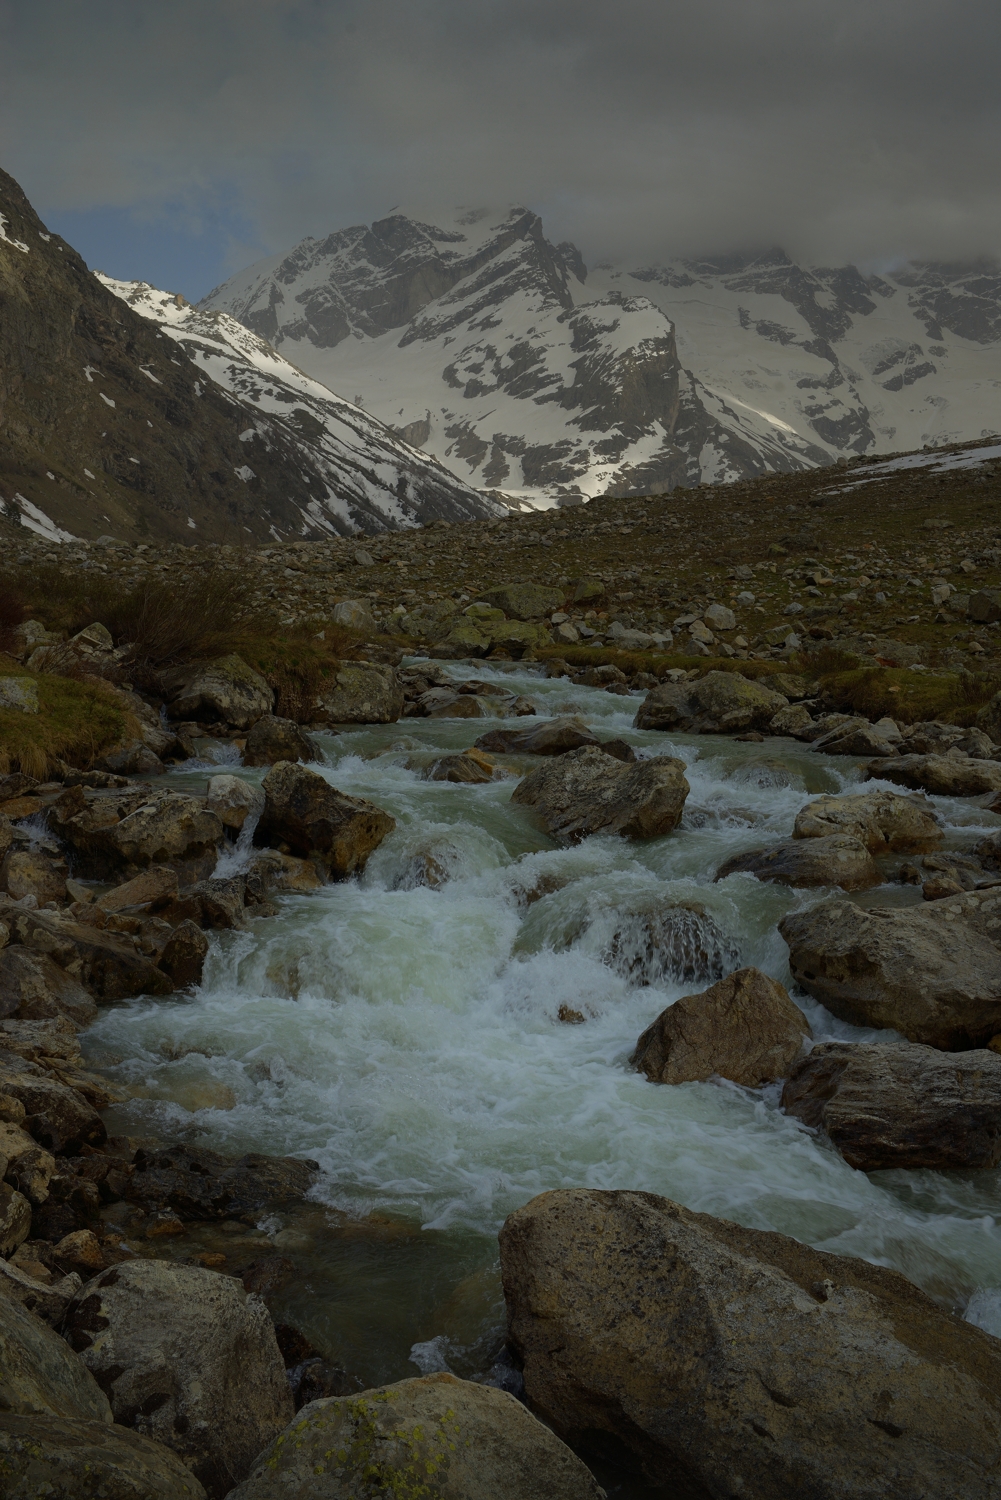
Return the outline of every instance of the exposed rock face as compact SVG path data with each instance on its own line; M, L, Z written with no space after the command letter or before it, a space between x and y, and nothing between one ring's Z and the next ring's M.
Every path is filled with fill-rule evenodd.
M870 762L864 769L867 776L891 781L897 784L939 795L970 796L1001 790L1001 764L965 757L954 757L950 755L907 755Z
M293 1403L270 1317L259 1298L248 1297L236 1280L208 1270L161 1261L138 1260L114 1266L83 1286L67 1316L66 1337L80 1359L108 1391L114 1419L169 1447L183 1459L210 1495L218 1500L245 1476L256 1456L293 1416Z
M345 662L341 664L333 679L326 684L316 699L313 710L318 721L334 724L349 723L393 723L403 715L404 701L402 684L392 667L374 663Z
M20 851L11 850L0 866L0 887L16 901L32 894L40 907L51 901L61 902L66 900L66 879L68 871L64 860L51 858L39 851L30 850Z
M595 832L616 833L629 837L650 838L672 831L680 821L689 789L682 761L673 757L657 757L627 766L595 747L586 746L554 758L525 777L515 788L511 800L532 807L550 834L561 841L574 842Z
M107 1132L101 1117L81 1092L53 1077L39 1064L9 1052L0 1052L0 1091L19 1100L25 1109L25 1128L46 1150L58 1154L76 1154L83 1145L99 1146L105 1141Z
M279 1493L290 1500L349 1500L362 1494L425 1495L440 1500L567 1500L601 1500L603 1493L583 1463L509 1393L444 1374L434 1374L366 1391L355 1397L317 1400L305 1406L277 1444L262 1456L248 1480L232 1493L231 1500L270 1500Z
M243 754L243 762L246 767L271 765L280 760L308 762L317 759L318 754L316 746L294 721L265 713L254 723L249 732Z
M912 1041L950 1050L981 1046L1001 1030L1001 952L989 934L1001 930L1001 898L989 892L905 909L876 908L866 911L849 902L831 901L784 917L778 928L790 948L790 965L796 982L841 1018L859 1025L896 1029Z
M820 753L858 757L873 756L891 756L896 754L896 748L899 743L899 736L892 740L863 718L856 716L813 739L812 749Z
M114 1423L49 1416L24 1416L0 1411L0 1472L5 1478L5 1493L9 1500L26 1500L30 1497L45 1496L47 1500L81 1500L84 1496L102 1500L204 1500L205 1491L179 1458L159 1444Z
M60 1326L70 1303L81 1285L81 1277L75 1273L44 1282L27 1273L13 1260L0 1258L0 1297L11 1299L51 1326Z
M714 671L693 683L666 683L651 689L636 715L635 726L640 729L661 730L675 729L681 732L711 732L732 733L767 727L778 711L788 706L787 698L733 672Z
M1001 1055L985 1048L948 1055L927 1046L829 1043L817 1045L790 1075L783 1091L782 1106L787 1112L824 1131L852 1167L865 1171L893 1168L972 1169L995 1167L1001 1160Z
M794 824L793 839L825 838L834 833L848 834L860 840L872 854L928 852L942 842L944 833L936 820L933 807L918 797L905 797L893 792L881 790L863 794L821 796L800 809Z
M810 1033L808 1024L782 985L754 968L744 968L722 979L701 994L684 996L662 1012L640 1037L630 1063L654 1082L673 1084L706 1080L715 1074L754 1089L786 1075Z
M179 667L161 674L167 699L169 718L180 721L220 722L237 729L247 729L263 715L272 713L274 694L265 679L237 655L231 654L211 662Z
M30 1231L31 1217L31 1206L26 1197L6 1182L0 1182L0 1256L7 1256L14 1252L25 1239Z
M731 857L720 866L714 878L718 881L734 873L749 872L760 880L777 882L799 887L836 885L845 890L867 889L882 883L883 877L865 845L849 834L832 833L820 838L791 839L771 847L747 852Z
M50 826L74 851L76 873L95 879L130 877L151 864L214 862L216 852L224 836L222 823L199 799L172 791L129 791L87 797L82 788L76 786L64 792L49 811ZM206 867L202 873L211 874L211 867Z
M21 944L5 946L0 952L0 1015L39 1020L64 1015L82 1028L96 1018L97 1007L92 997L82 985L43 952L38 952Z
M110 1424L112 1418L108 1400L92 1375L63 1340L31 1312L12 1299L4 1298L0 1303L0 1411L92 1420Z
M38 912L15 906L2 907L3 922L8 926L13 941L49 957L73 978L86 987L96 999L111 1002L145 993L162 994L170 991L170 981L154 960L141 951L132 938L78 923L62 913Z
M257 843L277 842L286 852L318 863L332 879L340 879L362 870L372 852L395 827L395 820L371 803L340 793L316 772L287 762L279 762L262 781L266 799L265 808L254 836Z
M474 742L477 749L493 753L511 753L545 755L560 755L585 745L598 746L597 736L578 718L559 718L519 729L500 729L489 731Z
M821 1253L785 1236L749 1230L645 1193L576 1190L545 1193L509 1217L499 1236L510 1340L523 1358L528 1400L567 1442L632 1456L649 1483L686 1497L746 1496L750 1500L912 1500L917 1495L986 1500L998 1487L998 1447L983 1436L997 1432L1001 1410L1001 1343L945 1311L900 1275L856 1259Z

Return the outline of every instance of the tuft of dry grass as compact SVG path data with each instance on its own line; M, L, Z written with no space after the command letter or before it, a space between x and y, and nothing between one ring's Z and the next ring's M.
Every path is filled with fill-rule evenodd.
M84 681L41 673L36 678L40 712L31 715L15 710L0 710L0 776L15 771L44 779L60 760L82 769L88 769L97 757L124 740L136 738L140 729L135 719L115 701L111 691L95 680ZM3 675L29 676L18 664L3 662Z
M856 668L851 670L830 672L821 677L821 686L836 710L859 714L873 720L886 716L909 723L938 719L965 727L973 723L979 710L1001 689L1001 681L991 675L966 672L933 674L895 668Z

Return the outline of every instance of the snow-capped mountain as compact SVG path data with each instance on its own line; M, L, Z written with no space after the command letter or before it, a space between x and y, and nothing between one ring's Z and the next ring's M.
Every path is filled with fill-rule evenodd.
M994 432L1001 379L1001 274L996 267L911 266L890 276L865 276L853 267L809 269L793 265L781 251L710 261L587 268L574 245L549 243L537 215L519 206L502 212L404 213L314 239L244 270L210 293L201 306L230 313L326 385L339 389L472 483L544 504L560 497L634 493L829 462L843 452L887 451Z
M231 393L246 410L249 424L239 434L246 461L236 471L248 486L258 478L254 465L274 447L273 423L277 419L290 431L312 478L320 477L325 493L314 494L303 508L303 525L314 532L376 531L420 524L439 517L456 520L495 514L499 508L422 451L418 452L366 411L335 394L282 357L266 341L225 313L196 309L178 295L162 292L143 282L122 282L97 272L103 284L142 316L154 321L181 348L205 379Z
M202 313L152 288L103 282L70 246L41 222L17 183L0 170L0 524L16 523L56 543L71 537L245 543L248 539L380 531L441 517L452 521L494 513L496 506L464 480L295 368L232 318Z

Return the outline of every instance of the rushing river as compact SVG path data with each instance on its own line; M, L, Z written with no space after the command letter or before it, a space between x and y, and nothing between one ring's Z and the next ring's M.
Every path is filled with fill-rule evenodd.
M320 737L326 763L316 767L343 791L370 799L394 815L398 827L372 858L362 879L283 899L280 912L239 932L214 934L203 984L194 995L107 1009L84 1039L86 1053L139 1096L109 1112L111 1131L315 1158L323 1168L315 1203L266 1220L246 1237L293 1259L299 1273L280 1295L278 1311L368 1383L442 1367L468 1374L489 1366L503 1322L495 1233L507 1214L545 1188L644 1188L709 1213L891 1266L1001 1336L1001 1195L998 1172L854 1172L827 1143L778 1110L778 1086L757 1093L724 1082L654 1086L627 1066L637 1036L669 1002L708 983L683 976L707 956L722 971L752 963L790 986L786 947L775 928L783 913L832 894L760 883L747 875L711 883L724 857L789 835L797 809L816 793L856 789L857 764L816 755L790 740L740 744L726 738L638 732L630 727L641 695L619 696L541 677L538 667L452 666L530 697L544 716L577 711L604 736L624 737L641 753L674 753L686 761L691 793L680 829L648 844L598 837L559 850L510 799L514 778L473 786L423 780L408 764L470 745L494 720L411 720ZM643 949L642 914L670 902L688 902L716 920L708 942L687 942L683 926L671 967L645 986L630 973ZM1001 820L969 802L935 797L952 848L964 848ZM796 995L818 1039L895 1040L841 1023L809 998ZM893 885L857 897L869 904L920 900L920 891ZM437 890L415 882L426 855L449 877ZM204 791L205 769L173 773L173 783ZM560 1006L584 1016L583 1024L560 1021Z

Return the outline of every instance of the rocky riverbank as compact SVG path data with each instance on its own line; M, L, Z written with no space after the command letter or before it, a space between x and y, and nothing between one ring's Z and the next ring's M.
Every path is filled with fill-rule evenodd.
M581 1453L605 1476L637 1469L648 1483L713 1495L728 1486L759 1496L990 1496L999 1459L982 1437L997 1425L998 1341L963 1319L951 1290L933 1300L896 1272L687 1209L662 1196L619 1190L550 1192L516 1210L500 1236L509 1335L462 1381L442 1368L419 1379L367 1384L279 1314L281 1290L300 1277L295 1225L322 1215L323 1164L308 1154L224 1153L189 1136L110 1134L105 1118L129 1101L120 1077L84 1064L80 1035L118 1004L197 996L213 952L278 922L288 904L357 888L399 842L381 877L387 890L445 896L460 867L456 831L422 840L395 813L323 763L342 738L420 787L446 789L467 808L488 795L518 820L520 848L578 855L682 847L712 816L685 741L762 752L756 785L782 785L783 756L835 768L824 791L798 798L783 827L744 808L742 848L701 868L698 901L658 876L657 900L615 917L600 962L616 982L658 997L665 973L686 983L635 1027L630 1084L656 1094L729 1088L774 1111L790 1154L809 1141L855 1172L993 1173L1001 1160L1001 852L992 821L1001 792L1001 697L985 672L956 716L844 711L835 678L893 671L868 657L847 600L838 668L808 647L827 635L756 642L737 595L689 598L691 621L614 610L604 577L504 581L495 556L470 585L409 595L355 589L355 571L387 570L389 557L352 558L328 596L334 544L309 544L315 567L282 583L292 549L267 549L255 588L313 621L296 640L316 642L310 666L232 649L154 666L98 614L65 626L66 594L40 599L41 542L20 566L26 617L8 621L0 672L0 747L8 758L0 792L0 1463L10 1494L80 1495L96 1473L107 1497L300 1494L347 1496L364 1484L450 1496L598 1495ZM791 890L766 926L788 950L787 985L744 958L711 893ZM61 575L139 587L174 559L111 546L67 551ZM512 876L511 909L538 913L572 889L572 873L529 864ZM586 992L554 1000L549 1030L588 1033L598 1005ZM627 710L634 729L602 730L574 703L575 692ZM500 549L515 521L467 528L466 564L484 536ZM599 917L567 906L557 924L566 948ZM190 581L252 560L186 555ZM945 825L945 806L980 828L960 846ZM535 659L535 677L508 685L497 667ZM561 511L567 548L584 543L587 523ZM424 725L454 737L430 750L406 734ZM960 680L945 655L915 679ZM384 724L398 737L380 751L358 738ZM869 1031L835 1040L818 1018ZM218 1084L193 1109L229 1107ZM434 566L455 572L451 533ZM702 1370L705 1347L733 1351Z

